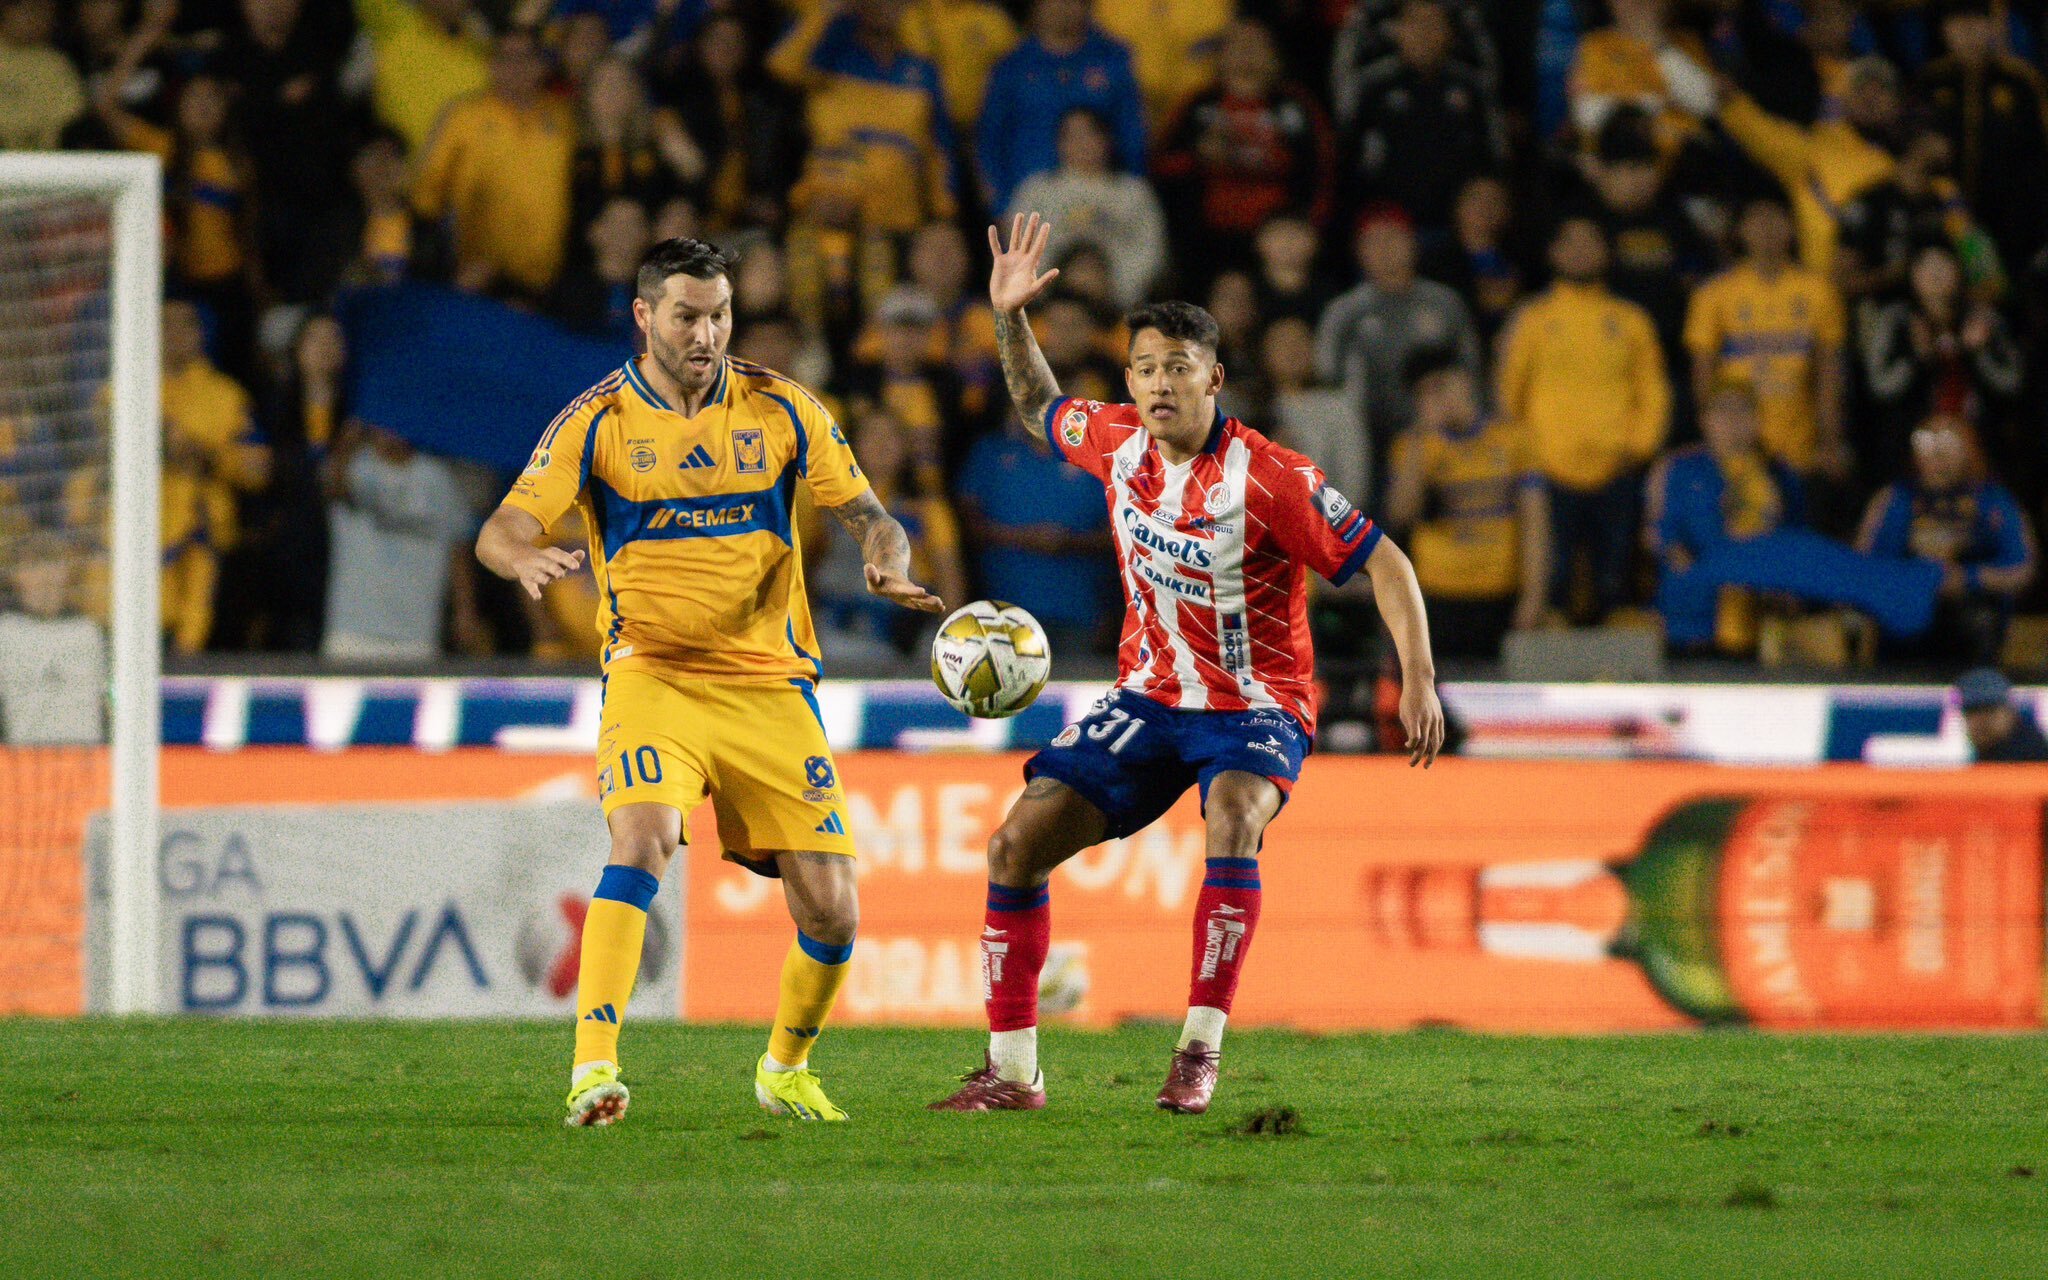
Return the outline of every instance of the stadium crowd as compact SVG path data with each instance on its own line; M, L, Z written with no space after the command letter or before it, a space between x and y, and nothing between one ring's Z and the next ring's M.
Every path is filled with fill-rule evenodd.
M1006 433L979 228L1015 209L1050 217L1060 281L1032 318L1068 393L1121 399L1122 310L1161 295L1202 301L1222 326L1226 411L1312 456L1410 546L1447 654L1491 657L1511 629L1660 626L1673 650L1746 658L1831 627L1835 650L1959 665L1994 660L2038 589L2031 519L2048 493L2042 388L2048 363L2048 102L2040 70L2043 6L2033 0L871 0L333 0L0 0L0 146L151 150L166 165L168 297L164 328L165 628L172 651L301 651L359 660L595 652L588 574L533 606L474 568L467 546L505 478L426 451L351 411L351 337L333 311L347 290L427 280L631 349L634 265L653 239L698 234L738 250L735 350L826 392L884 499L914 534L918 573L949 600L995 595L1032 609L1061 645L1104 650L1120 611L1100 486ZM813 523L805 544L828 653L887 659L915 648L914 618L869 607L854 546ZM545 422L499 422L524 448Z

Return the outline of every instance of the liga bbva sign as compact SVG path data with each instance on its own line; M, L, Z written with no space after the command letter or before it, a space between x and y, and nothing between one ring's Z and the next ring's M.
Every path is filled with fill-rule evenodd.
M164 810L159 862L161 975L155 1008L162 1013L346 1017L549 1016L572 1012L583 914L608 848L600 812L592 802L247 807ZM673 1018L679 1007L679 951L682 939L680 876L672 876L653 904L632 1014ZM88 978L90 1007L104 1009L106 876L96 851L89 885Z

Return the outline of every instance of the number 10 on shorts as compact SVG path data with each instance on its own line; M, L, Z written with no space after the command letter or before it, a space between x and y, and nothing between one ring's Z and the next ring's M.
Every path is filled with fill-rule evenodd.
M616 772L613 765L608 764L599 773L599 795L601 799L610 795L617 786L632 787L636 782L650 785L659 784L663 777L658 751L651 746L640 746L629 751L621 751L617 757Z

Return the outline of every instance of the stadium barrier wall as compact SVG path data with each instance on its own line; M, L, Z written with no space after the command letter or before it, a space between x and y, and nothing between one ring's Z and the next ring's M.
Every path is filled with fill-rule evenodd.
M1967 744L1951 690L1935 685L1551 684L1453 681L1441 689L1447 707L1466 727L1465 755L1489 758L1673 759L1764 765L1852 761L1881 764L1959 764L1967 759ZM319 747L412 746L428 750L481 745L521 752L594 751L601 694L598 680L572 677L464 678L180 677L163 680L163 732L168 745L204 745L223 750L266 744ZM928 681L830 680L816 690L834 749L987 750L1036 748L1085 711L1106 686L1084 682L1055 682L1025 712L1009 720L971 722L945 704ZM2019 695L2038 717L2048 702L2036 688Z
M1314 758L1263 853L1266 906L1238 1002L1239 1021L1325 1029L1451 1024L1492 1031L1647 1032L1729 1020L1773 1027L2021 1028L2040 1025L2043 975L2042 817L2048 771L2022 766L1962 770L1733 768L1679 763L1443 761L1426 773L1384 757ZM466 836L484 847L521 847L547 868L499 897L499 937L516 930L550 902L586 893L603 856L588 756L487 751L254 749L224 754L189 748L164 751L165 831L210 831L220 848L194 859L165 848L166 896L204 874L221 883L229 830L256 837L246 855L259 868L290 812L184 814L227 806L296 806L305 856L361 869L350 883L290 899L295 909L343 892L381 913L364 949L382 969L406 911L427 915L449 890L492 896L488 859L407 833L384 815L322 807L496 801L491 829ZM1021 784L1021 755L851 752L841 758L849 827L863 852L863 937L839 1011L842 1022L978 1025L983 844ZM1179 1015L1185 998L1195 888L1202 875L1201 821L1191 798L1148 831L1083 854L1053 878L1055 959L1043 994L1050 1011L1086 1026ZM683 905L679 1013L703 1020L767 1018L790 927L775 886L715 858L709 813L691 825L707 842L672 871L659 901ZM0 997L10 1011L61 1013L83 1008L78 861L9 847L0 913L11 924L32 903L42 942L0 933ZM329 947L349 956L335 902L328 905ZM566 995L517 1006L567 1011ZM181 957L166 985L191 981ZM459 1000L461 1012L506 1011Z

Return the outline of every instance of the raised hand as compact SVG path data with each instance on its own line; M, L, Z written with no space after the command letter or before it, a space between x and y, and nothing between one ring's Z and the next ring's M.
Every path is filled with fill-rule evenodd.
M1051 235L1050 224L1042 221L1039 214L1033 212L1027 217L1022 214L1014 215L1008 249L1003 244L999 229L991 224L987 232L994 261L990 281L990 297L993 308L1000 315L1018 312L1035 300L1059 274L1058 268L1040 273L1039 269Z
M584 552L580 550L573 551L551 546L527 547L514 561L515 577L531 598L537 601L542 598L542 588L578 569L583 562Z

